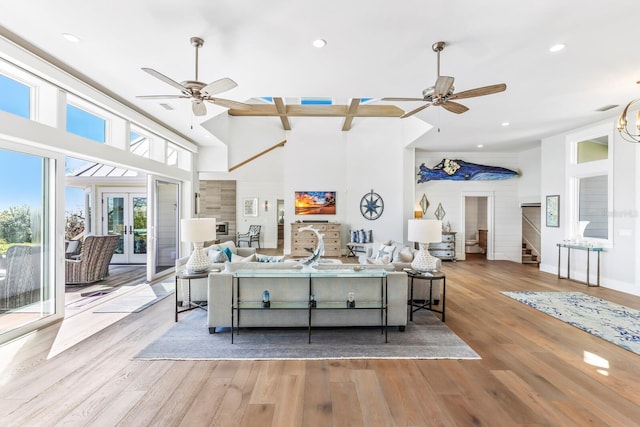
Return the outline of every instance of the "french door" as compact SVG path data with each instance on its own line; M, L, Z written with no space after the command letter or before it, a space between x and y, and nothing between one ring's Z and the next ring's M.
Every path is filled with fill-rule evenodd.
M102 192L103 222L103 234L120 234L120 239L112 259L112 263L130 264L135 263L145 264L147 260L147 193L131 193L127 192L117 193Z

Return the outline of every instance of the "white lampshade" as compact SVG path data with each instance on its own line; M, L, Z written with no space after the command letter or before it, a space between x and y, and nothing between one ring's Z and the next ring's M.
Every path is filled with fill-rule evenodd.
M216 239L216 218L190 218L190 219L181 219L181 240L185 242L199 242L212 241Z
M211 241L216 239L216 222L215 218L202 218L200 219L195 218L191 219L181 219L181 240L187 242L193 242L194 249L189 259L186 264L186 268L189 273L198 273L207 271L212 266L209 258L203 249L203 243L207 241Z
M420 250L416 254L411 264L413 269L419 271L425 271L436 270L438 259L429 254L428 249L428 244L442 241L442 223L438 220L416 219L408 219L408 240L419 243Z
M442 241L442 222L438 220L422 219L408 219L408 240L411 241L421 243L434 243Z

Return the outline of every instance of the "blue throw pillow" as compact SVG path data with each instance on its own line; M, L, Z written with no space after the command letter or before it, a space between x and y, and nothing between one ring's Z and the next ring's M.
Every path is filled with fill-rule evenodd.
M228 247L225 247L223 251L227 256L230 262L231 260L232 262L232 255L233 255L231 251Z

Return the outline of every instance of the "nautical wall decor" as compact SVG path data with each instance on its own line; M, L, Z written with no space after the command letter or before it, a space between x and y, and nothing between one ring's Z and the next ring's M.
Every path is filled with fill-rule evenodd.
M419 178L417 183L423 183L432 180L457 180L461 181L476 180L501 180L515 177L520 175L520 173L512 170L500 167L481 165L467 162L457 159L445 159L430 169L424 163L420 165L418 174Z
M381 215L384 209L384 203L380 195L376 193L372 189L370 193L365 194L362 198L360 204L360 209L361 213L366 219L370 220L374 220L378 219Z

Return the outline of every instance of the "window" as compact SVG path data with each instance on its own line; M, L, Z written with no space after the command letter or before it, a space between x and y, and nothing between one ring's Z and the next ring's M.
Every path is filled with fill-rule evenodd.
M130 134L130 151L131 153L142 157L149 158L149 141L148 137L136 132L132 131Z
M0 110L4 111L26 118L30 118L30 87L10 78L0 74Z
M5 182L15 182L16 177L20 177L20 185L5 185L0 197L0 250L2 261L0 267L0 288L3 292L0 296L0 334L40 319L54 312L54 302L53 281L48 279L48 270L47 255L50 251L48 235L49 207L49 159L38 156L8 150L0 149L0 181Z
M587 242L608 247L612 247L612 216L608 214L613 208L612 193L612 147L609 143L612 139L610 124L598 127L568 136L567 190L569 207L568 223L566 232L569 238L578 238L578 223L582 221L589 221L582 236Z
M66 131L101 143L106 143L106 121L99 117L75 106L67 103L67 112Z

